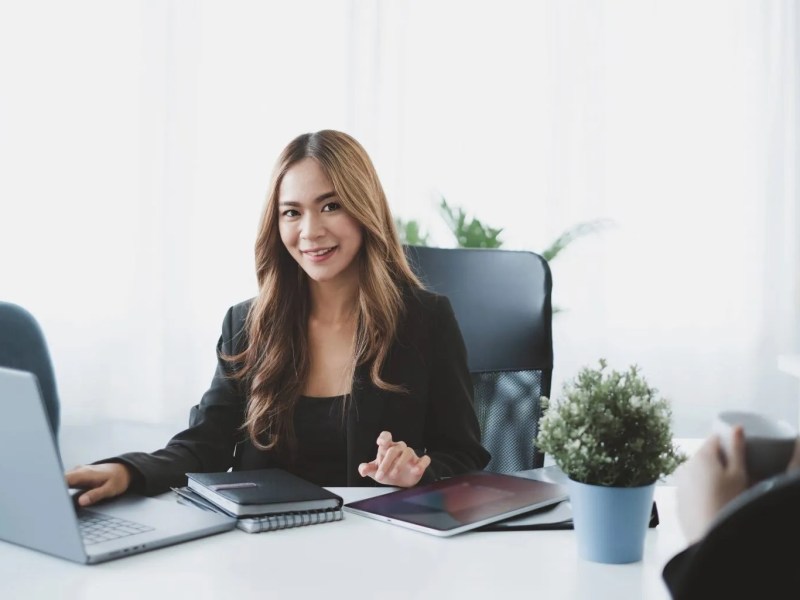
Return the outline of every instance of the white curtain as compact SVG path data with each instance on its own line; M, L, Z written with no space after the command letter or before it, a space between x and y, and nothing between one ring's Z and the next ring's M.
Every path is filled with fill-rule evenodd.
M66 423L110 418L182 423L210 380L220 322L227 306L255 294L252 246L272 163L283 146L298 133L327 127L347 130L363 142L375 160L396 214L421 221L437 245L453 245L436 207L440 194L503 232L504 247L540 251L562 231L583 220L610 218L615 227L575 241L552 265L557 305L554 392L582 366L604 355L615 369L637 362L653 385L673 401L677 435L703 435L714 412L723 406L754 407L797 422L797 384L776 369L777 354L800 351L797 144L798 13L794 1L461 1L129 2L0 2L0 297L28 306L41 320L52 348Z
M722 407L752 408L798 423L798 384L776 368L777 355L800 349L797 142L798 13L796 3L715 0L677 1L440 2L406 3L401 20L393 7L384 26L401 22L403 102L400 118L393 116L402 140L402 160L388 160L383 169L403 186L393 190L397 210L406 218L421 218L439 244L453 244L435 207L441 194L494 227L503 227L504 247L540 251L571 225L599 218L613 220L614 227L576 241L552 262L555 304L565 310L555 317L554 393L583 366L604 357L618 370L637 363L652 384L673 402L676 433L683 436L705 436L714 413Z
M282 147L298 133L328 127L347 129L349 65L347 35L351 14L347 2L318 1L297 3L140 1L116 2L78 0L74 2L36 1L0 4L0 78L0 135L2 219L0 297L26 306L39 318L50 343L66 424L112 419L187 423L188 411L209 384L215 364L215 348L226 307L256 294L252 245L272 165Z

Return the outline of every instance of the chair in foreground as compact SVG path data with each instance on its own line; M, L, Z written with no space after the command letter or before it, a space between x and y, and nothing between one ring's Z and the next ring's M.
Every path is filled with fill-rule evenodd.
M480 424L483 444L493 457L486 470L507 473L543 466L544 456L534 445L542 409L540 397L550 395L553 361L551 292L552 282L549 266L542 257L532 252L490 249L458 249L406 246L406 252L412 268L428 289L447 296L450 300L465 341L474 386L475 406Z
M60 421L60 405L55 382L55 378L51 360L43 332L34 316L21 306L12 303L0 301L0 367L4 367L31 372L37 377L39 386L44 399L52 431L57 437Z

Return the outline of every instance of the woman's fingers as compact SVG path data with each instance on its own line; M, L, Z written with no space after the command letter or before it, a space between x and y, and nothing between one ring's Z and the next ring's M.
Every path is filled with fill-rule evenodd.
M378 467L378 463L377 459L370 462L365 463L361 463L358 468L359 474L363 477L374 476L377 471Z
M114 493L111 483L107 482L100 486L84 492L78 497L78 504L82 506L88 506L96 503L104 499L115 496L118 493Z
M409 487L418 483L425 471L431 463L431 458L426 455L418 457L413 449L406 447L402 452L398 452L397 456L392 464L378 480L382 483L389 485L394 485L404 487Z
M418 457L415 451L402 441L394 441L391 433L383 430L376 440L377 447L377 454L375 459L367 463L361 463L358 468L359 474L363 477L369 476L379 483L404 487L409 487L415 485L430 464L431 460L429 456Z
M68 487L88 490L78 496L78 503L82 506L88 506L101 500L121 494L126 491L130 484L130 472L126 466L116 463L109 463L100 465L80 466L64 474Z
M386 452L394 444L391 433L387 431L382 431L377 438L376 443L378 448L376 457L373 461L361 463L358 468L359 474L363 477L369 476L377 480L377 472L385 457Z
M377 452L376 461L380 464L384 457L386 452L393 444L392 437L391 433L387 431L383 431L378 437L376 441L377 447L378 447Z
M392 470L388 478L387 483L403 487L409 487L417 484L432 460L426 454L419 458L410 447L407 454L408 460L398 467Z
M432 459L428 455L424 455L416 460L416 464L412 467L412 471L416 474L421 476L430 464Z
M91 488L102 484L107 476L98 471L86 466L78 466L66 473L65 478L69 488Z
M378 478L385 478L397 473L408 461L410 457L408 455L407 450L414 454L412 450L403 442L396 442L389 448L386 451L383 459L378 466L377 474Z

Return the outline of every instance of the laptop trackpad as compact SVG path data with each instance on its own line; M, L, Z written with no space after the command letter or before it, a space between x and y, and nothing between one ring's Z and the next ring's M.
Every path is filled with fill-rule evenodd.
M103 527L103 519L116 519L128 522L120 524L124 533L127 529L128 535L111 539L102 539L102 536L93 543L85 541L87 553L91 555L98 553L106 553L127 548L134 551L156 548L234 528L236 519L185 506L173 501L155 499L131 494L122 496L77 510L82 520L87 518L95 522L90 528Z

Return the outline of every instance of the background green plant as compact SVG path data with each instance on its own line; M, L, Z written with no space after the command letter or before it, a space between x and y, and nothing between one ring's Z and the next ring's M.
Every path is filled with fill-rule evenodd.
M441 215L455 239L458 247L467 248L501 248L504 242L499 238L504 228L496 228L485 224L477 218L468 216L465 210L458 206L449 204L442 195L439 207ZM576 224L567 229L543 250L537 252L549 263L576 240L590 234L599 232L613 225L613 221L606 219L597 219ZM407 220L397 217L395 221L402 243L409 245L428 245L430 235L423 230L419 222L415 219Z
M550 262L568 246L576 240L584 236L601 231L613 225L612 221L608 219L597 219L591 221L583 222L576 224L565 231L553 242L539 254L545 259Z
M440 213L455 239L458 247L467 248L499 248L504 244L500 238L503 228L496 228L485 224L475 217L470 217L463 208L448 203L442 195L439 206ZM576 240L587 235L598 232L611 226L613 222L607 219L598 219L576 224L565 231L543 250L539 251L540 255L549 263ZM428 245L429 234L423 231L417 220L404 220L396 217L395 221L402 244L424 246ZM556 305L551 308L554 314L563 310Z
M440 206L440 213L455 237L459 247L466 248L499 248L503 242L498 237L503 228L492 228L473 217L468 220L466 212L461 207L448 205L446 200L442 195Z
M395 224L402 243L414 246L428 246L429 233L423 231L418 221L414 219L407 220L397 217L395 220Z
M575 481L595 485L625 487L635 487L650 484L672 473L686 459L686 455L675 448L672 437L670 404L666 399L658 397L656 389L649 386L637 366L631 366L625 373L614 371L606 372L607 362L600 358L598 368L584 367L573 380L564 383L561 396L556 402L542 396L544 409L535 443L540 450L550 455L566 475Z

